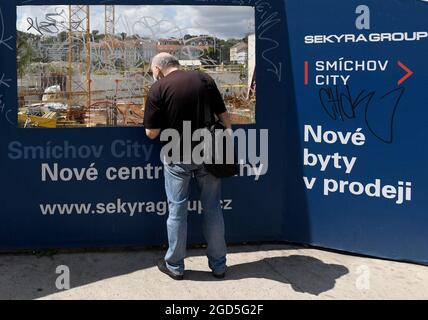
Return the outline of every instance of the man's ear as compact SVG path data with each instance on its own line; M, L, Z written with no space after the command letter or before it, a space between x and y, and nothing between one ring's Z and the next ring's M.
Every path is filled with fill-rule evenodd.
M161 70L160 68L159 71L159 79L164 78L165 77L162 71Z

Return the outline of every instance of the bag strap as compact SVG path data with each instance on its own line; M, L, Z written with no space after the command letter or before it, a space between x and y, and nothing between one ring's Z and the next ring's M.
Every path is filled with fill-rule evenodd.
M211 106L209 103L209 99L207 99L207 95L205 93L204 102L204 126L209 127L210 127L212 123L211 112Z
M207 128L211 127L212 123L211 108L211 106L209 102L210 100L207 93L210 89L208 81L201 75L203 74L199 74L201 81L203 84L199 90L197 116L199 122L200 120L201 109L203 109L204 114L203 115L203 122L201 127L207 127ZM203 104L201 104L201 99L203 102Z

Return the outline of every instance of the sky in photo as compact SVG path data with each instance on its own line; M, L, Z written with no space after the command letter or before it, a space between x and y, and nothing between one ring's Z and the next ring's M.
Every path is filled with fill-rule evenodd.
M137 34L142 37L148 37L156 39L170 37L180 38L186 34L206 34L225 39L232 38L243 38L247 33L254 32L254 21L255 13L253 7L243 6L161 6L148 5L132 6L116 5L116 33L124 32L130 35ZM28 17L39 22L47 21L46 14L53 13L60 13L64 10L62 16L68 17L68 5L59 5L55 6L17 6L17 30L39 34L33 29L26 31L29 27ZM90 6L91 24L91 30L97 30L104 34L104 6Z

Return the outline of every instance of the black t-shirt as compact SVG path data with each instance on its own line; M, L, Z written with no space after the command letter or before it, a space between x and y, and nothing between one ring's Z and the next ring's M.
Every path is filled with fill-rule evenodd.
M172 72L165 77L154 83L149 92L145 107L144 126L148 129L167 129L172 128L177 130L181 134L183 131L183 121L191 121L192 131L203 127L205 117L204 111L199 108L204 108L203 99L207 99L211 115L215 114L218 115L227 111L225 104L215 82L208 74L197 71L188 71L178 70Z

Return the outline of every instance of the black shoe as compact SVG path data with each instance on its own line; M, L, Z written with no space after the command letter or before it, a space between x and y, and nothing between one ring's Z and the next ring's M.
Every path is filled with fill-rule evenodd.
M169 270L163 257L160 259L159 259L157 264L158 268L161 272L166 274L175 280L182 280L184 279L184 275L178 275Z
M222 274L217 274L213 272L212 273L212 274L215 278L220 279L224 279L225 277L225 272L221 273Z

